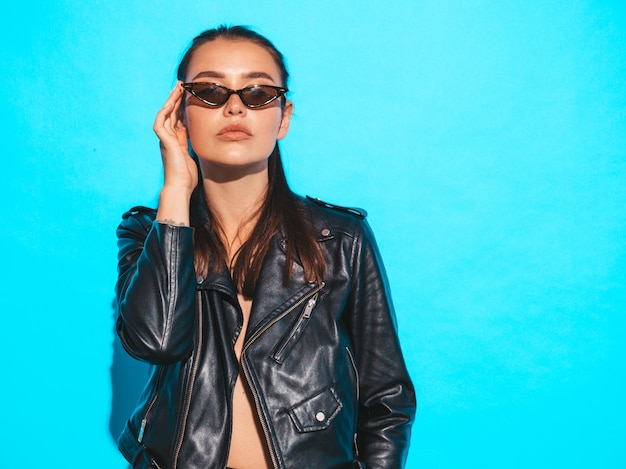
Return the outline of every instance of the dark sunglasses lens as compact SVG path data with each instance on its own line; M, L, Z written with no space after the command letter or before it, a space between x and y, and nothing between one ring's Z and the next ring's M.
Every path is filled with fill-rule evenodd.
M259 107L267 104L274 99L279 95L279 91L271 87L267 86L255 86L255 87L244 89L242 93L243 102L248 106Z
M194 84L192 88L194 93L203 100L213 105L220 106L224 104L228 100L229 94L225 88L214 85L209 83L205 84L201 83L199 84Z

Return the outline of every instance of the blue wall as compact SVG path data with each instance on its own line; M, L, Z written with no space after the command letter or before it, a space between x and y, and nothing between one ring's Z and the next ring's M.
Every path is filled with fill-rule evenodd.
M133 402L145 369L127 358L114 340L112 306L116 251L114 232L123 211L135 204L154 205L161 180L160 156L151 123L173 83L174 69L188 40L201 30L224 22L254 25L276 43L289 60L296 114L284 146L290 179L295 189L333 202L367 207L387 265L409 365L417 387L419 403L409 467L433 468L626 467L626 42L626 3L584 0L438 2L433 0L276 2L164 1L13 2L4 7L1 21L2 197L2 325L0 333L2 467L125 468L113 440Z

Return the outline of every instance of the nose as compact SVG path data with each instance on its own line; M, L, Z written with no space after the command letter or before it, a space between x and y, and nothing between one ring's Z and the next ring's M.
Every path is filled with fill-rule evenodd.
M225 115L237 115L244 114L247 109L241 100L241 98L235 93L233 93L225 104L223 108Z

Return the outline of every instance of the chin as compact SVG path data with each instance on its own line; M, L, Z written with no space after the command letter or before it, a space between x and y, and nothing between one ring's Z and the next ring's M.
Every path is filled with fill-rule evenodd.
M249 174L266 171L268 166L268 157L260 159L253 159L239 155L230 155L219 158L205 158L199 157L204 175L208 175L217 170L222 171L235 171L239 172L243 171Z

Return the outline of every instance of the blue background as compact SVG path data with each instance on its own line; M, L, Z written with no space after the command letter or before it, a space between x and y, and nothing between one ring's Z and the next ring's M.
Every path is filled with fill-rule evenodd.
M1 198L2 322L0 337L2 468L125 468L113 440L132 406L146 370L125 356L114 339L112 302L116 270L115 230L122 212L136 204L154 205L162 178L158 143L150 126L174 82L174 68L191 37L222 22L252 25L273 40L288 58L296 113L283 148L293 189L334 203L366 207L386 262L409 366L417 387L419 404L409 468L481 468L626 467L626 2L589 0L499 1L239 1L108 1L9 2L0 19L1 52L2 166Z

